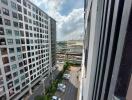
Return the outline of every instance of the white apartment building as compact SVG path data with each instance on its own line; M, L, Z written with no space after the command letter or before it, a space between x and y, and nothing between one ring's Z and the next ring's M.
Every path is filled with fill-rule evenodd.
M51 30L50 25L51 27L50 21L53 19L50 17L44 12L28 0L0 0L0 100L17 100L23 96L23 95L29 91L31 92L31 88L44 77L50 74L51 68L52 68L51 53Z

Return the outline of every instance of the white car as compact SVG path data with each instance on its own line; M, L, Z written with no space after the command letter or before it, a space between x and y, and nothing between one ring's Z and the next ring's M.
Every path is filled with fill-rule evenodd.
M61 84L58 84L57 90L62 91L60 92L65 92L66 86L66 85L59 83Z
M56 96L52 96L52 100L60 100L62 99Z
M64 73L63 78L69 80L70 78L70 74L65 74Z

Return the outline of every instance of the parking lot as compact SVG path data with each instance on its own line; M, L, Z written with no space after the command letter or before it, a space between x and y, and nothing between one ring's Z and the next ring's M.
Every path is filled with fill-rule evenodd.
M71 67L70 72L69 72L71 76L70 79L71 80L63 80L63 82L62 83L66 85L66 89L64 93L63 93L59 91L58 91L54 94L59 97L63 100L77 100L77 93L79 85L79 81L78 78L80 70L80 67Z

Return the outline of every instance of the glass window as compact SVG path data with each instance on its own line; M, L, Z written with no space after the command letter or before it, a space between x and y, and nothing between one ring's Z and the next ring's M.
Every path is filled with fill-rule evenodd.
M9 63L9 61L8 57L2 57L3 64L5 64Z
M8 88L9 89L13 87L13 82L10 82L7 84Z
M19 31L15 30L14 29L15 36L19 36Z
M5 38L0 37L0 45L6 45L6 43Z
M24 36L24 31L20 31L20 35L23 36Z
M1 15L0 18L0 23L2 26L3 23Z
M17 47L17 52L21 52L21 47Z
M23 20L22 14L18 14L18 16L19 20Z
M10 45L13 44L13 39L7 39L7 43Z
M12 12L12 17L17 19L17 13L16 12Z
M9 15L9 10L5 8L2 8L3 14L7 15L8 17Z
M20 86L18 86L14 89L16 89L16 91L20 90Z
M17 55L19 61L20 60L22 59L22 55Z
M1 0L2 3L8 5L8 1L6 0Z
M23 30L23 23L19 22L19 28L22 28Z
M9 66L5 66L4 69L5 73L10 72L10 66L8 65Z
M25 75L24 75L22 76L21 77L21 81L25 79Z
M17 0L17 2L21 3L21 0Z
M16 61L16 60L15 56L11 56L13 57L10 57L10 61L12 62Z
M14 83L15 85L19 83L19 79L15 79L17 80L14 80Z
M13 23L14 27L18 27L18 22L13 21Z
M13 77L17 77L18 76L18 72L14 72L13 75Z
M4 28L2 27L0 27L0 35L4 35Z
M23 44L25 44L25 39L23 37L21 40L22 45Z
M8 81L12 79L12 75L11 74L7 74L9 75L6 75L6 81Z
M20 39L16 39L16 44L20 44Z
M17 4L11 1L11 7L16 10L17 9L16 5Z
M27 9L24 8L24 14L28 15L27 14Z
M14 48L9 48L9 53L14 53Z
M17 5L17 10L20 12L22 12L22 7L19 5Z
M10 36L12 36L12 30L10 29L6 29L6 34Z
M4 19L5 26L6 25L11 26L11 24L10 20L6 19Z
M1 48L1 55L6 55L7 53L7 48Z
M23 0L23 4L26 8L27 7L27 3L26 0Z
M4 82L2 77L0 77L0 84L1 86Z
M12 64L14 65L11 65L11 69L13 70L17 69L17 65L16 64Z

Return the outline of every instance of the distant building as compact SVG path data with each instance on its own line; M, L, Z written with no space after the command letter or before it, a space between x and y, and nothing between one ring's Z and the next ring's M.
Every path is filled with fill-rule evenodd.
M79 64L81 64L82 58L82 50L83 44L82 40L67 40L69 41L60 42L56 45L58 45L57 48L58 48L57 51L58 51L57 54L57 60L58 62L62 62L62 63L66 60L67 60L72 63Z
M85 14L84 19L85 17L85 28L84 45L82 61L82 77L80 88L80 93L79 100L132 100L131 96L132 86L131 78L132 74L132 0L85 0L85 6L84 10Z

